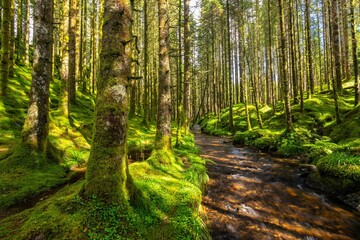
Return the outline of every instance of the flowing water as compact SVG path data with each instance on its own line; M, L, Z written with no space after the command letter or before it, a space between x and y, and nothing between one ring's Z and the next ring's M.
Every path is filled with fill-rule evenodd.
M203 200L203 205L208 217L207 222L213 239L253 239L257 240L266 239L303 239L307 240L324 239L334 239L338 240L353 239L360 239L360 215L346 206L324 194L318 192L306 186L305 179L301 177L304 172L297 160L275 158L265 154L258 153L248 148L236 147L232 145L228 139L202 134L199 129L195 129L196 144L201 148L201 156L214 162L208 164L208 172L210 179L206 195Z

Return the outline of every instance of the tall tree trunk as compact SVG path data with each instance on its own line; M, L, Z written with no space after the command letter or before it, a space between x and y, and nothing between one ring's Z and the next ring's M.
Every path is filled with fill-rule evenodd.
M273 69L272 43L272 31L271 6L271 0L268 0L268 6L267 11L268 19L269 37L269 66L270 84L270 92L272 97L271 98L272 107L274 114L276 111L276 101L274 88Z
M128 104L128 100L126 88L130 74L131 62L131 42L132 38L131 29L132 19L129 0L105 0L103 32L102 44L102 48L100 56L100 77L98 81L98 88L95 115L95 121L93 143L89 160L87 167L85 189L85 195L90 196L94 195L106 202L126 203L129 198L129 192L128 190L130 178L128 171L127 150Z
M149 87L148 66L148 62L149 58L148 53L148 43L149 39L148 32L149 27L148 24L148 4L147 0L144 0L144 5L143 9L144 17L143 15L144 21L144 25L143 30L144 28L143 44L144 48L143 51L144 57L143 55L144 60L143 65L144 63L144 89L143 100L144 108L143 123L148 129L149 127Z
M337 0L332 0L331 9L331 17L332 23L331 21L332 29L332 39L333 59L335 70L335 80L334 77L332 83L333 87L333 91L335 108L335 110L336 121L338 125L341 122L339 113L338 98L338 89L340 92L342 88L341 75L341 70L339 42L339 38L338 17L338 13Z
M68 75L68 87L69 103L75 103L76 101L76 50L77 28L77 0L69 0L69 35L68 33L69 39L69 54Z
M359 100L360 94L360 90L358 72L358 60L357 43L355 27L355 13L354 15L355 1L357 0L352 0L351 3L350 11L351 25L352 48L353 62L354 73L355 83L355 98L354 105L357 106L360 102L360 98Z
M158 90L159 94L158 99L158 105L157 124L155 144L155 150L169 150L172 148L171 143L171 112L172 108L171 103L171 98L170 87L171 81L169 51L169 28L168 5L168 0L158 0L158 4L159 34L159 53L158 80L159 78Z
M189 130L190 114L190 89L191 77L190 70L191 72L190 65L190 0L184 0L184 116L183 127L186 134Z
M10 33L11 11L11 2L14 0L2 0L2 11L3 15L2 20L2 45L1 66L1 93L4 97L5 96L7 92L8 78L9 55L9 49L10 45L9 43Z
M348 42L349 44L348 29L348 3L346 3L350 0L341 0L340 5L340 7L339 11L341 11L342 21L342 42L341 40L342 46L342 55L343 77L341 78L345 78L347 80L351 79L350 78L349 59L349 47Z
M310 20L310 0L305 0L305 8L306 28L306 39L307 67L307 77L308 93L309 97L314 94L314 78L313 74L312 55L312 48L311 44L312 40L311 39Z
M285 108L286 122L286 131L290 131L292 127L291 110L290 104L289 87L289 83L286 76L286 49L285 24L285 20L284 9L283 0L278 0L278 4L280 15L280 55L281 61L280 65L281 75L281 79L283 90Z
M68 39L69 25L68 21L69 11L69 2L69 0L62 1L61 11L60 34L61 47L60 70L61 85L60 92L60 103L61 109L65 116L68 116L69 112L68 105L69 105L68 100L68 87L69 65L69 43Z
M293 92L294 104L298 104L299 103L298 94L298 83L297 74L296 61L295 38L295 30L294 15L294 11L293 0L289 0L289 25L291 29L290 30L289 34L290 46L291 66L291 73Z
M235 131L234 127L233 118L233 99L232 84L233 86L232 77L232 65L231 50L231 46L230 23L230 13L229 0L226 1L227 21L227 52L228 60L227 58L228 64L228 71L229 97L229 128L230 132L234 132Z
M31 4L30 0L27 0L26 5L25 19L24 34L24 63L27 67L30 63L29 54L29 48L30 48L29 44L30 26L30 12Z
M23 0L18 0L17 11L17 25L16 44L16 62L19 63L22 61L23 48L22 37L23 33L22 29L23 23L22 25L23 15Z
M9 44L9 59L8 72L8 76L11 78L15 77L14 76L14 62L15 44L15 27L14 8L14 0L12 0L11 3L11 13L10 19L11 19L10 23L10 27Z
M53 16L52 10L53 10L53 0L38 0L35 2L34 13L34 56L32 78L32 83L30 95L30 103L22 134L23 142L30 145L34 149L39 151L45 153L48 133L49 115L49 87L52 75L52 46Z

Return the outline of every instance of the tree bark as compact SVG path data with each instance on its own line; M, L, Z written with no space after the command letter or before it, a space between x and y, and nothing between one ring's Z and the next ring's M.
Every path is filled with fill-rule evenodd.
M283 0L278 0L278 4L280 15L280 55L281 61L280 65L281 75L281 80L283 89L284 101L285 108L286 122L286 131L290 131L292 127L291 110L290 104L289 87L289 83L286 76L286 52L285 48L286 48L285 26L285 22L284 9Z
M159 81L158 88L159 97L158 95L158 105L157 124L155 144L155 150L169 150L172 148L171 143L171 109L172 111L171 100L170 86L171 82L169 51L169 28L168 5L168 0L158 0L158 4L159 34L159 56L158 77Z
M27 67L30 63L29 50L29 44L30 26L30 10L31 4L30 0L27 0L26 7L25 18L24 35L24 63Z
M131 46L132 36L131 31L132 19L129 0L105 0L104 11L104 21L102 29L103 36L102 41L102 48L100 56L100 76L96 86L98 90L96 104L94 133L92 146L86 174L85 193L86 196L96 196L106 202L125 203L129 198L129 193L128 189L130 180L128 171L127 152L128 104L127 89L129 75L130 77L131 61Z
M355 27L355 13L354 15L355 1L357 0L352 0L351 3L350 11L351 25L352 48L353 62L355 85L355 98L354 105L357 106L360 102L360 98L359 100L360 94L360 90L358 72L358 60L357 43Z
M52 46L53 16L52 12L53 10L53 0L37 0L34 9L34 55L32 77L32 83L30 95L30 102L27 116L22 133L23 142L30 145L34 149L39 151L45 153L48 133L49 115L49 87L52 75Z
M69 40L69 53L68 74L68 89L69 103L75 103L76 101L76 61L77 63L76 56L76 50L77 28L77 0L69 0L69 29L68 27L69 33L68 32Z
M190 65L190 12L190 0L184 0L184 114L183 127L186 134L189 130L190 114L190 91L191 77L190 70L191 72Z
M14 62L15 44L15 28L14 9L14 0L12 0L11 3L10 20L11 18L10 25L9 46L9 59L8 72L8 76L11 78L15 77L14 76Z
M310 98L314 93L314 78L313 74L312 57L312 49L311 45L312 39L311 41L310 22L310 0L305 0L306 29L306 39L307 67L307 74L308 90L308 94Z
M332 0L331 9L331 15L332 35L332 39L333 59L335 70L335 80L334 77L332 82L333 88L333 93L335 108L335 115L337 124L340 124L341 120L340 119L338 101L338 91L341 91L342 87L341 74L341 70L339 42L339 38L338 17L338 13L337 0Z
M9 53L9 49L10 45L9 43L10 33L11 11L11 2L14 0L2 0L2 10L3 14L2 19L2 45L1 66L1 95L5 96L7 92L8 78Z
M227 58L228 64L228 80L229 88L228 86L229 96L229 128L230 132L234 132L233 113L233 99L232 84L233 86L232 77L232 67L231 48L231 42L230 37L231 39L230 32L230 17L229 0L226 1L227 22L227 52L228 60Z

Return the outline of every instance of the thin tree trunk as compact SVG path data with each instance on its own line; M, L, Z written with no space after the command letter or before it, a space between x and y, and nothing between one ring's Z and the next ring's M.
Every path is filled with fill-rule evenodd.
M158 4L159 34L159 66L158 77L159 81L158 88L159 95L157 120L157 124L155 144L155 150L171 150L171 108L172 110L171 102L171 98L170 87L171 81L169 51L169 25L168 8L168 4L167 0L158 0Z
M77 24L77 0L69 0L69 51L68 80L68 85L69 103L71 104L76 102L76 62L77 62L76 58L76 54Z
M298 104L299 103L298 94L298 84L297 73L295 57L296 59L295 43L295 39L294 41L295 35L295 30L294 15L294 11L293 0L289 0L289 7L290 11L289 15L289 23L290 29L291 27L289 34L291 35L289 36L290 42L290 48L291 64L291 68L292 74L291 75L292 79L294 104Z
M30 63L29 56L29 48L30 48L29 44L30 26L30 10L31 4L30 0L27 0L26 7L25 18L24 35L24 63L27 67Z
M52 75L52 50L53 12L53 0L38 0L35 2L34 15L34 36L35 42L34 57L32 77L32 82L29 107L27 116L22 133L23 142L30 145L34 149L44 153L46 152L46 146L48 133L49 115L49 88Z
M190 116L190 87L191 81L190 70L190 0L184 0L184 116L183 127L186 134L189 130Z
M144 110L143 123L148 129L149 127L149 87L148 66L148 62L149 58L148 53L148 43L149 39L148 34L148 27L149 29L148 22L148 4L147 0L145 0L144 3L144 10L143 8L144 17L143 15L144 21L144 33L143 40L144 40L143 44L144 48L143 51L144 57L143 55L144 61L144 96L143 94Z
M232 84L233 86L232 77L232 68L231 49L231 45L230 25L230 13L229 0L226 1L227 21L227 52L228 60L227 58L228 64L228 74L229 94L229 128L230 132L234 132L235 131L234 127L233 116L233 99Z
M308 94L310 98L314 93L314 78L313 74L312 55L312 49L311 45L312 39L311 41L310 22L310 0L305 0L305 8L306 28L306 38L307 66L307 80Z
M69 11L69 2L70 1L66 0L62 2L61 10L60 35L61 46L60 71L61 84L60 91L60 107L65 116L68 116L69 112L68 105L69 105L68 100L68 90L69 58L69 43L68 39L69 25L68 21Z
M14 63L15 45L15 27L14 8L14 0L12 0L11 3L11 15L10 30L9 47L10 47L9 52L9 59L8 72L8 76L11 78L15 77L14 76Z
M18 0L17 13L17 25L16 44L16 62L19 63L22 61L23 48L22 37L23 32L22 28L23 12L23 0Z
M338 15L337 0L333 0L332 2L331 9L331 15L332 23L331 21L332 29L332 44L335 72L335 80L334 77L332 82L333 88L333 93L335 108L335 112L336 120L337 124L340 124L341 120L340 119L338 101L338 89L340 92L342 88L341 77L341 68L339 46L339 38L338 19Z
M357 43L355 27L355 13L354 15L355 1L357 0L352 0L351 3L350 11L351 25L352 48L353 62L354 73L355 83L355 98L354 105L357 106L360 102L360 90L358 72L358 60Z
M2 45L1 66L1 93L4 97L5 96L7 92L8 78L9 55L9 50L10 44L9 40L10 36L10 32L11 12L11 2L14 0L2 0L2 11L3 15L2 20Z
M285 106L286 124L286 131L290 131L292 127L291 110L290 104L289 87L289 83L286 76L286 53L285 46L286 48L285 27L285 22L284 9L283 0L278 0L278 4L280 15L280 49L281 67L280 65L281 73L281 81L283 86L284 102Z

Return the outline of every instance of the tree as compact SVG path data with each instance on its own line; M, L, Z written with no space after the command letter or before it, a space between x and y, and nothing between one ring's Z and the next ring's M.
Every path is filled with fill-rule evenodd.
M30 0L27 0L26 3L25 19L24 34L24 64L28 66L30 61L29 58L29 44L30 26L30 7L31 3Z
M289 131L291 130L292 126L291 112L289 90L289 83L286 76L286 52L285 47L286 47L285 26L285 22L284 9L283 0L278 0L278 4L280 16L279 15L280 21L280 58L281 80L283 89L284 101L285 108L286 122L286 130Z
M338 11L337 0L332 0L331 9L331 15L332 35L331 35L333 54L333 59L335 70L335 78L334 76L332 80L333 90L333 95L335 107L335 112L336 120L337 124L340 124L341 120L340 119L338 101L338 91L342 91L341 70L340 58L339 41L339 37L338 16Z
M85 188L84 195L89 196L94 195L107 202L125 203L129 198L129 193L128 188L130 179L128 171L127 152L128 103L128 98L126 89L131 67L131 46L132 36L131 32L132 20L130 5L130 0L105 0L105 5L103 16L104 21L102 29L102 48L100 56L100 76L97 83L97 96L95 114L95 121L93 141L90 156L87 167Z
M312 41L310 27L310 0L305 0L305 5L306 25L306 46L307 66L307 70L308 90L308 94L310 97L311 99L311 95L314 94L314 78L313 74L312 57L312 50L311 43Z
M65 116L68 116L69 112L68 90L69 62L69 39L68 35L69 29L69 24L68 20L69 12L69 1L67 0L62 2L61 11L60 34L60 39L61 43L60 50L60 77L61 81L60 96L60 107Z
M355 0L352 0L351 3L350 11L351 23L351 31L352 45L353 65L354 70L355 86L355 99L354 103L356 107L360 102L360 98L359 100L360 94L360 89L359 91L360 85L359 87L358 66L358 59L357 46L357 42L355 28L355 16L354 12L355 4Z
M190 85L191 81L190 70L191 72L190 65L190 0L184 0L184 120L182 121L185 132L186 133L187 133L189 129L190 115Z
M228 71L229 97L229 130L232 132L234 132L233 113L233 99L232 84L233 86L232 77L232 61L231 54L230 31L230 13L229 0L226 0L226 9L227 29L227 54L228 60L227 58L228 64Z
M52 45L53 17L52 13L53 7L53 0L39 0L35 2L34 13L34 36L35 42L33 67L32 76L32 83L30 95L30 100L27 117L23 128L22 135L23 142L30 145L34 149L43 153L46 151L46 147L48 132L49 116L49 88L52 75Z
M159 62L158 71L159 81L158 90L159 94L158 99L158 109L156 134L155 143L155 150L171 150L171 109L172 111L170 87L171 83L170 67L169 50L169 25L168 8L168 4L167 0L158 0L158 4L159 34Z
M8 77L9 53L10 44L9 40L10 36L10 32L11 12L11 5L13 0L3 0L2 3L2 10L3 14L2 21L2 32L1 39L2 37L1 44L2 42L1 69L1 95L6 95L7 91Z
M75 103L76 101L76 69L77 71L76 64L77 60L76 55L76 50L77 28L77 0L69 0L69 29L68 27L69 34L68 32L69 40L69 54L68 75L68 91L69 103Z

